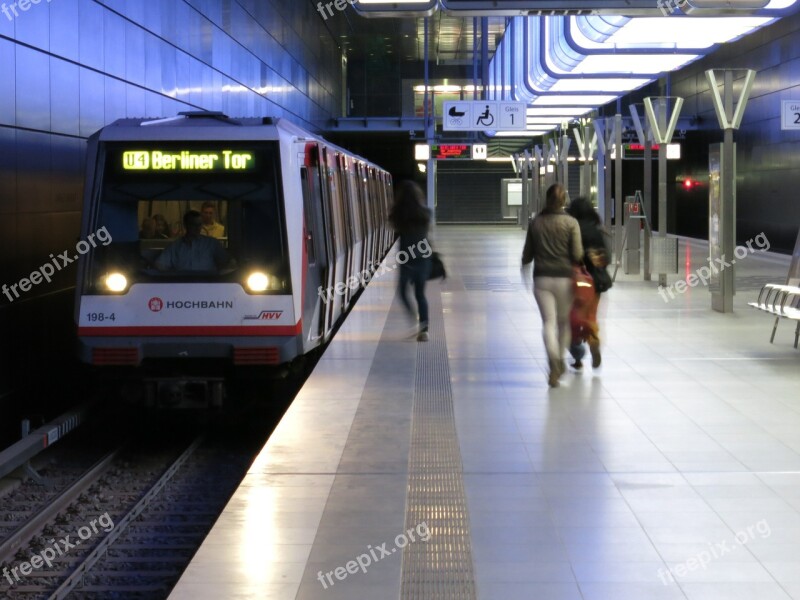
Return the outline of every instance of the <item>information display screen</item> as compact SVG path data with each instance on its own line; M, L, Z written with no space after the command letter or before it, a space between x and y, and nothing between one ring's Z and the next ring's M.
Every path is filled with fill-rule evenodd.
M472 159L471 144L431 144L431 158L436 159Z
M623 151L622 153L623 159L644 159L645 149L644 144L632 143L623 144ZM667 144L667 159L672 160L680 159L681 153L680 144ZM654 144L651 146L652 150L652 159L658 159L659 144Z

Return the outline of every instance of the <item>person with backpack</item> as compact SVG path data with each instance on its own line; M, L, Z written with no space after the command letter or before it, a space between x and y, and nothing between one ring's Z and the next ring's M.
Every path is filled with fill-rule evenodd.
M609 262L610 252L607 242L608 234L603 230L600 217L589 200L583 197L577 197L571 202L567 212L578 221L584 250L583 266L590 277L581 290L576 289L575 298L570 314L570 320L572 339L569 350L574 360L572 367L577 370L582 370L582 360L585 355L584 343L588 344L592 359L592 368L598 368L601 363L599 328L597 321L597 311L601 294L611 288L611 279L606 269ZM580 277L576 277L576 285L581 285Z

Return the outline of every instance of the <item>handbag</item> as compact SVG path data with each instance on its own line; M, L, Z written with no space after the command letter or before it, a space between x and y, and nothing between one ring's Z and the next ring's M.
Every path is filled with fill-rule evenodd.
M427 280L440 279L444 280L447 276L445 267L438 252L434 252L430 255L431 267Z
M612 279L606 267L593 267L590 273L593 279L595 288L598 293L603 293L609 290L613 285Z
M599 293L605 292L612 287L613 283L610 275L607 270L608 260L608 255L605 249L592 249L586 251L588 267L588 270L593 279L596 291Z

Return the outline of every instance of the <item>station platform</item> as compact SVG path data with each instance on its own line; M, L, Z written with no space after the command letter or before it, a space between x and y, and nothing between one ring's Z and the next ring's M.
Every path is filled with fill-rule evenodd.
M170 599L342 599L667 600L800 599L800 395L793 323L782 322L773 345L768 342L774 319L748 306L764 282L785 282L790 258L755 251L737 262L737 291L734 314L713 313L708 289L700 284L665 300L654 283L620 273L601 303L602 366L564 375L559 388L548 389L540 317L530 290L530 271L523 282L519 267L524 231L510 227L439 226L435 240L448 268L448 280L428 285L431 314L430 342L405 338L410 326L395 296L396 271L373 279L172 592ZM705 264L705 244L680 240L681 279Z

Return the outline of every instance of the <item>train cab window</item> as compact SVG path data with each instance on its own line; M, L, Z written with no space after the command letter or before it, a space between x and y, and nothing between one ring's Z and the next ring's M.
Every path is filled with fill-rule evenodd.
M105 226L114 240L106 247L98 247L90 258L88 287L98 293L106 293L101 283L110 271L120 271L133 283L200 282L245 282L254 271L267 274L268 288L262 293L289 293L291 289L279 176L276 167L277 149L270 144L259 143L238 151L241 155L249 157L259 168L234 170L170 169L149 170L121 168L126 150L113 143L106 147L105 161L107 166L101 185L96 217L98 226ZM220 144L203 143L203 147L195 150L159 147L159 158L171 152L174 161L184 160L188 166L192 157L198 157L193 166L212 164L213 151L207 148ZM238 149L227 143L219 155L219 163Z
M229 201L199 201L186 200L182 201L138 201L139 243L139 255L147 265L155 265L158 258L166 248L186 235L186 230L183 223L184 217L190 210L198 213L201 224L199 235L219 240L221 246L227 249L229 242L227 225L229 208Z

